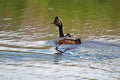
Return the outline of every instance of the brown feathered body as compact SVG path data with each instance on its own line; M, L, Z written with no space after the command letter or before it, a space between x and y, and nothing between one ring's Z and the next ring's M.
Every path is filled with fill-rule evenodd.
M60 44L81 44L81 40L77 38L68 37L65 37L57 39L57 43Z

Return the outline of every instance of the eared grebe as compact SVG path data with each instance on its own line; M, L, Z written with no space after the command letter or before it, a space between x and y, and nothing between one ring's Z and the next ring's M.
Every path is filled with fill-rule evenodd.
M61 19L56 16L54 21L53 24L54 24L58 27L59 31L59 38L56 40L57 44L81 44L81 40L75 37L70 37L72 36L68 33L65 35L64 36L63 29L63 24Z

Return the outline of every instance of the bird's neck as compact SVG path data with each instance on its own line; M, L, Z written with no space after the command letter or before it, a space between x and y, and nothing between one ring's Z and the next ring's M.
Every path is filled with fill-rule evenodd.
M64 35L63 31L62 26L59 26L59 37L64 37Z

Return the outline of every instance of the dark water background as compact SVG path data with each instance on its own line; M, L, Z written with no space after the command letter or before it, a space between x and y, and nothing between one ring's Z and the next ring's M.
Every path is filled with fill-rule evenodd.
M119 80L120 78L120 21L120 0L0 0L0 80ZM64 24L64 33L70 33L74 36L78 37L82 39L82 45L60 45L58 50L65 51L62 55L54 55L57 51L55 50L56 44L54 43L54 39L58 38L58 31L56 26L50 24L54 19L55 16L59 16L62 20ZM66 48L73 48L67 51Z

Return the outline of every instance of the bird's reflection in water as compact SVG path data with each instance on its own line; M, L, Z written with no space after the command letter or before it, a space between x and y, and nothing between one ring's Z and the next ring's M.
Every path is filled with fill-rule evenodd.
M62 55L61 54L59 55L55 54L54 59L55 57L54 62L54 64L59 64L59 61L62 60Z
M73 47L75 48L71 47L63 48L62 49L58 47L60 46L56 46L55 48L56 52L55 53L54 52L55 56L54 64L59 64L59 60L60 62L63 58L64 60L64 55L66 54L70 55L69 54L69 52L67 53L67 51L73 50L77 48Z
M59 49L58 50L59 46L56 46L55 48L56 52L55 53L54 52L55 56L54 64L59 64L59 61L62 60L62 56L63 54L66 50L63 51Z

